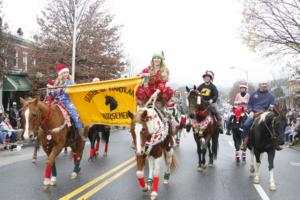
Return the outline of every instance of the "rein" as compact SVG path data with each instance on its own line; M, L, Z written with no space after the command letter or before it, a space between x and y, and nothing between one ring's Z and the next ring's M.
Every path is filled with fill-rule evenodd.
M40 125L46 125L44 124L48 123L51 113L52 108L51 110L51 104L49 104L48 107L48 112L45 118L41 120Z
M275 130L274 129L275 117L272 121L272 132L266 123L265 121L264 124L271 136L271 138L276 139L277 137L275 135Z

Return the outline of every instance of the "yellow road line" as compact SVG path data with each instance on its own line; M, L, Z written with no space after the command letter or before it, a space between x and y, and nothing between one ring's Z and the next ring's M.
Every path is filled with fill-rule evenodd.
M135 157L133 157L124 162L107 172L102 175L99 176L91 181L80 187L76 189L70 193L60 198L59 200L68 200L82 192L99 181L105 178L121 168L122 168L131 162L135 160Z
M91 190L77 199L78 200L85 200L87 199L103 188L107 185L114 181L114 180L118 178L135 166L136 166L136 163L133 163L131 164L117 173L113 176L107 179Z

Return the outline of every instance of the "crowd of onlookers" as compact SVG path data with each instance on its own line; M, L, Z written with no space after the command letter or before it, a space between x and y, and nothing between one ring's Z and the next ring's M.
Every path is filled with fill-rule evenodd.
M285 139L286 145L293 145L297 144L300 138L300 112L296 109L289 109L288 113L287 114L288 125L285 130Z
M5 145L15 143L20 139L22 138L22 131L20 128L20 115L16 102L13 102L13 104L11 108L10 108L8 112L6 112L1 109L0 110L0 144Z

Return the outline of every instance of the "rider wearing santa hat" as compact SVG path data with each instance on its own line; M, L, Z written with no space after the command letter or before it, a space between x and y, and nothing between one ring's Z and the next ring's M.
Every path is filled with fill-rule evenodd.
M65 90L68 85L73 85L74 83L70 74L69 75L69 70L67 66L64 64L63 64L56 67L58 77L57 78L55 82L55 86L57 87L61 87L63 88L59 88L57 94L56 92L56 97L63 103L69 112L72 119L76 128L79 130L80 135L82 135L83 131L83 126L79 118L79 116L74 106Z
M198 88L198 90L205 101L207 101L210 105L211 103L210 110L213 113L217 119L218 123L218 128L220 133L223 133L223 128L222 119L215 105L218 99L218 91L216 87L212 82L214 78L214 74L212 71L208 70L202 75L204 82Z

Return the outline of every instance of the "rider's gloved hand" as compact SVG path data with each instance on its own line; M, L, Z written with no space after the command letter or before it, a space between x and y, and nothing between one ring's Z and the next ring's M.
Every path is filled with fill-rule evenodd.
M210 103L208 104L212 104L213 102L213 100L211 98L208 102Z
M250 118L254 118L254 112L250 112L249 115Z

